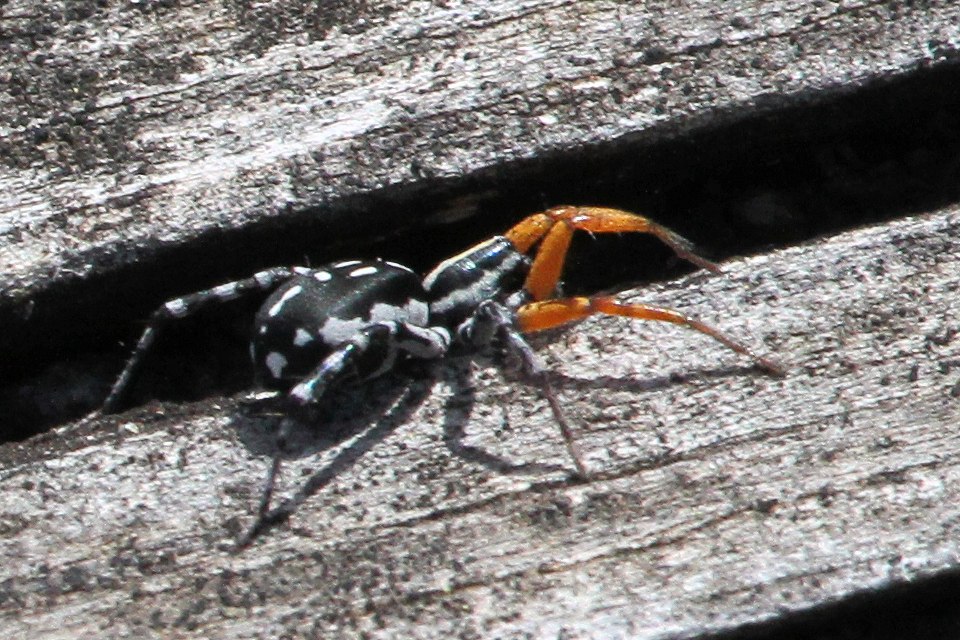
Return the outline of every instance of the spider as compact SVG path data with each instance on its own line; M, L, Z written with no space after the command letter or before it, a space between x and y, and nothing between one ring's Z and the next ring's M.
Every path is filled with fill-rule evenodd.
M103 411L110 414L121 408L127 390L163 326L212 305L259 293L271 292L255 316L250 352L259 380L267 387L283 392L284 412L294 420L304 420L331 389L348 381L363 382L390 371L400 359L432 360L445 356L454 346L477 352L497 346L517 358L522 373L540 385L552 409L578 475L587 475L541 365L523 335L552 328L598 313L671 323L691 328L748 357L769 373L781 374L781 367L711 326L667 308L620 302L608 295L554 298L574 231L605 233L635 232L652 234L685 260L716 273L720 267L696 254L690 241L642 216L617 209L587 206L558 206L526 217L504 233L483 241L444 261L422 278L403 265L383 260L338 262L320 268L275 267L238 280L167 301L154 312L148 325L104 403ZM288 515L269 508L289 430L281 427L277 436L276 451L261 496L258 519L245 538L248 543L264 527Z

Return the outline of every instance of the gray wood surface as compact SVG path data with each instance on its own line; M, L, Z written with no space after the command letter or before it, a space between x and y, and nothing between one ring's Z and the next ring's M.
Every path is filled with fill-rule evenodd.
M162 248L319 207L319 214L360 193L477 173L512 161L626 137L659 137L703 123L729 119L759 106L776 107L830 89L851 89L875 77L889 77L950 56L960 9L953 2L809 2L794 0L718 4L701 0L638 3L553 0L447 3L282 2L265 5L223 1L181 6L163 2L124 3L11 1L0 9L6 54L0 58L0 77L10 89L0 94L0 283L2 311L21 310L41 289L148 258ZM367 237L406 224L386 211L352 220L354 230Z
M675 329L600 318L537 340L593 474L576 483L547 407L535 391L482 362L453 361L405 392L401 379L385 380L360 395L345 394L328 427L344 440L302 434L302 454L287 464L281 493L288 496L309 479L319 487L288 522L239 555L231 545L251 519L275 421L222 396L191 404L153 403L110 418L94 416L0 451L0 628L8 638L143 637L356 637L695 637L957 570L958 311L960 212L954 207L726 264L724 276L698 274L636 292L639 298L692 312L786 362L789 375L770 379L705 338ZM567 153L586 144L655 139L902 75L954 55L960 6L951 2L741 2L607 2L375 3L299 3L31 2L10 0L0 13L0 302L0 349L24 341L56 286L59 304L94 273L146 264L160 251L306 214L324 220L361 198L496 170L511 161ZM368 238L411 223L385 206L352 220L355 233ZM469 201L427 213L440 218L471 213Z
M696 274L630 295L640 300L668 304L710 320L778 357L790 370L784 379L765 377L735 355L690 331L605 318L538 340L593 476L587 482L570 482L570 465L547 407L537 393L483 363L451 362L406 398L387 380L329 425L347 438L341 444L301 437L304 455L287 464L280 494L289 495L308 478L320 486L289 521L240 554L229 551L236 534L250 522L265 464L270 418L239 412L234 399L218 398L190 405L151 404L124 415L91 419L2 452L2 619L7 638L160 637L193 631L205 637L352 636L361 631L372 637L688 637L775 617L869 589L887 587L958 568L960 508L960 394L958 325L960 273L960 210L955 208L724 265L725 275Z

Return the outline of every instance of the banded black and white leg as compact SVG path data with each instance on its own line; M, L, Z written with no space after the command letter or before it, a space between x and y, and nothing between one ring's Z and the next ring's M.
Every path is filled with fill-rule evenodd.
M266 293L298 275L309 273L309 269L302 267L274 267L256 273L250 277L226 283L167 301L153 312L145 329L119 377L116 380L103 404L102 410L106 413L114 413L121 407L132 381L138 372L145 358L163 329L169 323L187 318L206 308L239 299L248 295Z

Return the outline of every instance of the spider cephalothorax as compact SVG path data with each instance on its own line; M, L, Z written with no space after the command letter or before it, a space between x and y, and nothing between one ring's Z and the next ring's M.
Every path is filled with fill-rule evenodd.
M720 268L696 254L687 240L642 216L611 208L562 206L529 216L503 234L482 242L441 263L422 279L405 266L381 260L339 262L320 268L278 267L259 272L252 276L168 301L154 313L134 352L103 405L106 412L117 411L135 373L164 323L191 315L203 307L255 293L271 292L256 316L250 353L261 382L286 393L287 412L297 418L321 401L329 389L349 380L362 382L387 372L402 358L437 359L448 353L452 345L480 351L496 342L518 358L526 375L542 381L542 371L523 334L555 327L598 313L674 323L694 329L749 357L771 373L779 371L778 366L710 326L667 308L620 302L610 296L554 298L572 236L576 230L598 233L642 232L656 236L684 259L715 272ZM260 517L248 539L270 519L269 504L284 445L282 430L260 507ZM578 473L586 473L551 395L551 402Z

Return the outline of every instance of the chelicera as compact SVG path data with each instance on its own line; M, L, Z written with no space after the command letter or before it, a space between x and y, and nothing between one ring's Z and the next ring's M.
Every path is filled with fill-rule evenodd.
M516 357L528 379L540 382L551 403L578 474L586 473L537 358L523 335L556 327L597 313L677 324L693 329L750 358L767 372L778 373L780 367L717 329L674 310L642 304L621 302L607 295L554 298L574 231L605 233L634 232L652 234L682 258L702 268L719 273L718 266L696 254L690 241L642 216L613 208L560 206L527 217L501 235L490 238L442 262L422 278L403 265L381 260L340 262L317 268L275 267L246 278L170 300L157 309L104 403L104 412L117 412L137 371L164 324L192 315L202 308L246 296L271 292L256 315L250 352L259 380L267 387L284 393L285 413L296 419L306 417L331 389L346 382L364 382L391 370L400 359L439 359L456 346L480 352L496 345ZM285 445L286 431L280 428L276 453L262 494L258 521L247 535L247 542L267 525L290 514L269 508Z

